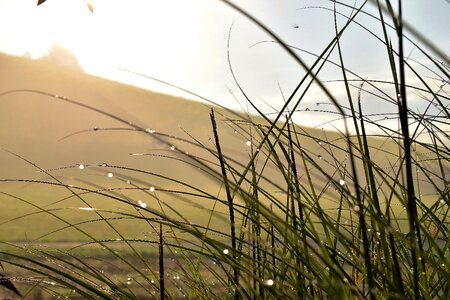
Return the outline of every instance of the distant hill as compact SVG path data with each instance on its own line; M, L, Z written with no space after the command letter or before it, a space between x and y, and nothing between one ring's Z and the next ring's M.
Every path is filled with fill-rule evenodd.
M72 69L59 66L44 60L32 60L0 54L0 93L17 89L30 89L64 96L103 111L146 129L155 131L154 135L131 131L132 127L94 111L43 95L28 93L13 93L0 98L0 142L1 146L26 157L45 168L57 168L78 163L87 163L96 164L105 161L138 167L151 163L152 171L160 171L166 174L175 174L181 178L196 180L204 177L201 172L181 172L181 166L179 162L147 156L142 157L130 156L130 153L143 153L181 155L169 149L172 144L177 148L216 162L214 157L203 148L169 137L177 136L188 140L192 143L201 143L206 147L215 148L210 140L213 136L209 115L211 106L168 95L153 92L85 74L78 68ZM243 163L247 163L249 148L245 143L251 139L248 124L236 113L216 108L219 132L224 153ZM323 149L318 141L323 140L333 141L334 146L346 149L345 143L338 133L300 127L297 130L301 136L302 147L309 150L312 155L322 155L325 161L327 149ZM24 176L23 169L34 169L8 154L0 153L0 178ZM374 152L372 158L389 166L389 160L396 159L388 154L398 152L394 143L379 139L370 139L374 148L381 148L385 151ZM344 152L335 150L334 159L346 158ZM57 57L65 51L55 48L50 56ZM267 123L260 118L253 117L254 122L263 125ZM330 169L330 174L336 172L334 165L323 165ZM61 138L81 131L85 131L62 140ZM253 138L259 140L259 135L253 130ZM102 130L111 126L117 129L108 131ZM166 140L170 145L163 144L161 140ZM119 130L116 128L127 128L129 130Z
M192 192L197 188L215 195L225 193L221 183L213 178L202 165L206 165L220 172L217 159L207 149L215 149L214 140L209 113L211 106L122 84L88 75L82 72L80 68L67 68L46 59L36 60L0 55L0 147L6 151L0 149L0 179L29 179L56 182L32 164L46 170L66 184L93 189L111 189L120 196L135 201L141 197L152 198L132 189L132 183L145 188L152 186L157 187L159 201L175 206L188 216L201 223L207 220L204 210L194 209L198 206L212 207L214 203L206 198L195 197L187 201L178 198L180 192ZM330 188L329 181L320 173L318 165L335 180L349 176L350 168L345 141L338 133L296 126L296 132L304 153L316 160L317 165L308 164L309 174L315 187L319 190ZM237 171L242 171L248 162L251 149L247 144L251 139L255 148L260 138L260 131L267 131L266 122L261 118L251 117L259 126L250 126L247 120L236 113L215 107L218 129L222 150L228 161ZM4 183L0 184L0 192L7 192L42 205L54 202L63 208L87 205L70 195L66 189L51 185L33 184L25 182ZM263 148L255 164L257 170L264 169L264 178L257 183L284 201L282 191L284 178L275 165L279 163L286 164L283 160L278 162L273 158L266 164L267 148ZM371 138L372 159L388 170L397 163L397 146L391 141ZM14 223L0 236L1 240L18 238L22 239L41 228L41 233L48 231L40 216L36 216L36 227L27 231L24 226L35 219L26 218L23 225ZM36 209L13 198L0 194L0 201L4 209L0 210L0 222L10 218L12 213L20 215ZM98 207L115 207L119 205L90 194L84 197ZM300 180L307 184L303 161L298 157L298 170ZM332 203L336 198L332 188L321 197ZM140 169L140 172L100 166L104 162L109 165ZM425 194L434 190L425 184L421 191ZM357 171L364 181L364 171L360 164ZM198 158L201 163L186 156L186 152ZM20 155L32 163L20 159L7 151ZM42 93L58 94L58 98L48 96ZM65 100L66 98L81 103L76 105ZM145 131L139 131L129 124L134 124ZM62 57L61 53L54 55L55 49L50 57ZM23 89L35 92L10 92ZM79 105L89 106L99 111L90 110ZM107 176L108 172L114 173L112 179ZM276 140L274 135L271 142L276 146ZM62 235L58 239L65 240L66 236ZM86 167L79 168L80 163Z
M50 48L46 55L45 55L39 60L49 63L53 64L57 66L60 66L72 69L78 71L83 71L83 69L75 55L65 48L55 43L52 48Z
M26 157L46 168L54 168L83 161L93 163L112 160L119 161L128 160L131 152L165 151L170 149L148 135L127 131L94 131L82 133L60 141L64 137L78 131L100 128L115 127L129 128L131 127L84 108L48 97L31 93L13 93L0 98L0 134L2 146ZM0 93L18 89L31 89L64 96L117 116L144 128L149 128L157 132L189 138L184 130L206 143L211 135L209 115L209 107L199 103L179 98L152 92L85 74L79 69L70 69L50 63L46 60L31 60L12 56L0 55ZM8 174L23 175L20 167L11 165L22 163L2 153L0 157L3 166L0 171L0 177L4 177ZM245 139L242 143L242 149L246 150ZM163 163L166 168L171 164Z

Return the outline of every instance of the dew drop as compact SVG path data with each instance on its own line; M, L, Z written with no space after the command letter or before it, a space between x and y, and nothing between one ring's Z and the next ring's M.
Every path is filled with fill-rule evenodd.
M95 211L95 208L89 207L80 207L77 209L81 210L86 211Z
M266 280L266 285L271 286L275 285L274 284L274 280L270 279Z
M98 131L100 129L96 126L94 127L93 128L94 131Z
M155 130L151 129L152 128L148 128L147 127L146 132L153 134L151 133L155 133Z
M443 199L441 199L440 202L441 204L445 204L445 200Z
M151 186L149 189L150 192L155 192L155 187Z
M234 133L237 134L238 133L237 130L234 130Z
M229 254L229 250L228 249L224 249L223 252L225 255Z
M251 146L251 141L247 141L246 144L246 146Z
M132 181L128 180L125 182L130 185L132 183L130 182Z
M341 186L345 185L345 180L341 179L339 182L339 183Z
M113 173L109 172L107 175L108 178L112 178L114 176Z
M81 170L84 170L85 168L86 167L82 164L81 164L77 167Z
M144 202L141 202L140 205L141 208L146 208L147 206L148 205Z
M176 148L173 144L170 148L172 151L176 149Z
M320 155L318 155L318 158L321 160L324 158Z
M360 207L357 205L356 204L353 208L353 209L355 212L359 212L360 211Z

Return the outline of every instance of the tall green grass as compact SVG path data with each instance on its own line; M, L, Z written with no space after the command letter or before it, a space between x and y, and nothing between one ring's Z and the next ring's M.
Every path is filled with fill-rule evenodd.
M164 133L157 133L129 122L121 117L65 97L34 90L14 90L2 94L20 93L39 94L72 106L79 106L122 123L125 130L140 131L144 138L156 139L172 148L176 155L161 156L157 159L173 159L214 180L217 188L212 191L188 180L179 180L176 174L166 175L152 173L149 169L102 163L82 167L99 172L109 172L118 180L127 183L127 188L104 188L94 182L78 186L69 185L49 171L19 155L11 153L45 175L47 179L1 179L2 184L9 182L24 182L66 191L94 215L93 219L76 223L50 209L13 194L1 192L6 196L33 206L37 211L59 220L63 227L47 229L49 234L69 229L86 237L90 241L66 250L4 242L0 258L5 274L6 289L16 285L25 299L34 293L91 299L137 299L158 298L225 299L446 299L450 293L449 218L449 144L447 128L449 124L449 97L445 88L450 78L448 57L403 22L401 4L395 9L390 2L373 1L379 14L368 16L377 21L384 34L380 36L355 20L360 14L367 15L365 2L352 10L341 29L336 22L344 3L334 2L335 36L320 53L313 53L315 60L310 66L299 55L305 51L287 45L269 28L231 2L223 1L259 26L306 72L275 117L268 118L240 86L229 55L230 70L243 96L260 115L253 117L216 107L211 110L211 144L204 144L194 136L169 142ZM365 79L346 68L346 55L339 42L351 24L358 24L385 46L391 76L383 81ZM327 112L338 115L344 125L338 133L306 129L295 124L292 119L313 85L320 87L333 107ZM248 158L244 162L222 148L221 135L230 128L248 144ZM319 76L326 65L339 67L341 77L336 79L345 87L345 99L338 99ZM195 204L206 202L210 208L203 211L204 223L191 222L185 209L176 205L177 201ZM364 98L368 95L374 97L395 114L376 116L364 114ZM416 68L405 55L404 42L419 41L415 46L429 61ZM136 238L119 229L118 221L145 224L150 237ZM89 227L104 224L118 239L102 239L90 233ZM421 111L410 109L408 101L411 94L419 94L428 105ZM127 209L96 208L88 199L91 195ZM157 178L175 188L165 189L163 185L150 188L143 175ZM393 129L386 125L384 117L399 121L399 128ZM421 86L408 84L407 72L420 82ZM125 189L140 192L140 197L126 196ZM198 150L194 156L183 149L188 145ZM412 38L404 35L405 26L413 34ZM337 54L338 61L330 61L331 54ZM369 134L368 127L377 129L376 134ZM175 204L165 201L163 195L173 199ZM432 81L426 76L432 71Z

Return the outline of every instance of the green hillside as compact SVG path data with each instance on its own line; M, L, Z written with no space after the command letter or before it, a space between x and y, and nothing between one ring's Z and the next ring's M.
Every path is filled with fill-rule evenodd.
M99 218L92 212L78 209L88 205L113 211L136 213L136 209L125 203L84 190L116 189L105 193L134 204L143 201L153 208L171 216L181 218L167 206L172 206L191 222L206 225L209 219L209 209L215 208L216 212L211 220L218 231L227 228L225 218L220 212L227 212L227 207L209 199L211 195L226 199L222 185L210 175L212 171L220 172L217 159L207 149L215 150L210 117L210 106L121 84L42 62L0 55L0 70L0 134L1 146L4 150L0 152L1 205L0 218L1 225L0 238L4 240L31 240L68 225L31 204L47 209L56 209L55 214L73 223ZM350 167L345 140L338 133L321 131L317 129L295 127L303 152L315 163L306 164L298 159L299 180L307 184L304 168L308 168L313 184L322 194L320 199L331 209L339 200L332 185L351 176ZM236 114L215 108L222 151L232 166L241 171L245 168L251 152L256 150L262 132L267 130L266 123L262 118L252 117L253 125ZM281 201L285 201L285 181L275 165L287 163L282 159L265 161L268 149L263 147L255 163L256 169L263 170L259 185L263 186ZM397 165L398 145L385 139L373 138L369 142L373 150L371 159L387 169ZM135 225L116 220L118 228L131 235L138 237L148 230L148 224L134 220ZM105 222L95 222L95 227L90 223L81 226L107 238L116 238L118 233L108 231ZM45 240L77 240L86 238L72 230L64 230L45 237ZM433 197L433 187L429 184L421 184L421 193ZM104 114L67 102L64 97L102 111ZM135 125L130 125L105 115L107 113ZM37 214L9 222L10 220L33 212ZM358 165L359 177L364 181L364 170ZM138 169L143 172L118 169L117 166ZM426 151L417 150L417 155L424 159ZM71 190L59 184L74 185L75 189ZM54 179L38 169L48 170ZM147 191L150 186L156 187L156 192ZM22 180L43 181L47 183L26 182ZM249 185L244 182L241 187L247 190ZM203 196L190 196L182 193L199 194ZM80 163L86 167L82 171L79 167ZM28 163L13 154L22 156ZM72 192L82 194L73 197ZM252 147L246 145L251 139ZM110 179L107 173L114 173ZM274 144L276 137L270 138ZM110 211L105 216L113 216ZM35 90L26 92L17 90Z

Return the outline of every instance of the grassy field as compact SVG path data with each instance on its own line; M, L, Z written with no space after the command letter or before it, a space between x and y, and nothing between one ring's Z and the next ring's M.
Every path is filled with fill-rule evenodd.
M0 104L2 125L0 129L4 149L13 153L2 151L0 158L2 165L1 178L53 182L51 178L39 169L48 170L65 185L73 185L83 198L72 196L72 191L63 186L56 186L34 182L2 182L2 187L0 219L5 230L0 232L1 240L33 240L65 226L61 221L39 208L52 209L56 215L75 223L98 219L93 211L79 211L80 207L90 206L104 210L105 217L115 217L117 212L136 214L136 205L141 201L174 217L173 211L182 211L185 218L205 227L211 215L207 212L216 206L211 223L217 231L227 227L226 206L218 205L214 198L223 196L224 192L220 177L215 179L198 162L182 156L184 151L204 160L200 161L218 170L216 158L208 152L214 150L212 130L208 120L209 109L202 104L138 89L40 62L1 55L1 63L12 75L1 75L0 90L5 91L19 88L36 89L73 98L118 116L129 122L156 131L151 134L130 129L116 121L68 103L58 103L43 95L22 92L5 95ZM319 167L309 166L309 176L313 177L315 190L322 191L330 184L330 179L338 181L350 173L346 143L340 134L311 128L298 128L303 151L316 160ZM251 150L246 144L250 139L255 148L261 137L248 131L254 125L217 107L220 119L219 128L223 152L235 162L230 162L237 171L243 170ZM256 160L256 168L263 170L260 185L281 202L285 201L287 191L274 161L264 164L264 157ZM371 158L377 165L388 170L396 165L398 146L390 139L372 137L368 142L374 151ZM44 237L46 241L66 241L85 240L82 234L67 229ZM116 220L122 231L136 238L149 229L145 222L135 221L136 225L128 226L126 221ZM339 193L327 191L321 197L325 210L339 207ZM96 237L116 238L115 233L109 232L101 220L92 226L88 223L82 227L91 227ZM421 185L422 193L432 200L435 190L431 184L425 182ZM426 148L416 151L417 160L428 160ZM119 167L135 168L141 172L100 166L103 162ZM123 202L94 194L97 190L120 198ZM396 214L402 214L403 205L396 202L394 206ZM252 121L257 124L269 124L264 119L253 117ZM157 188L157 194L147 191L150 186ZM21 219L11 220L31 213L36 213ZM431 171L435 171L438 166L431 163ZM359 175L364 173L362 166L358 166ZM301 182L307 182L305 175L300 177ZM13 154L32 162L36 167ZM38 78L28 75L42 73ZM86 165L84 170L79 169L79 164ZM111 171L113 178L106 177ZM170 150L173 144L177 150ZM299 163L300 170L305 165ZM6 194L21 198L17 199Z
M345 68L338 34L307 71L296 90L287 98L285 107L273 118L237 113L215 105L189 101L123 85L45 63L0 55L0 141L0 229L2 276L2 297L16 297L8 283L17 285L23 299L64 297L74 299L179 299L445 299L450 292L449 221L449 179L448 94L443 88L448 81L448 58L441 55L442 63L432 60L432 76L414 73L422 83L421 87L405 84L404 68L409 66L401 50L395 51L387 34L387 27L402 41L401 17L379 5L380 22L384 35L378 38L386 47L392 78L381 81L362 78ZM344 131L326 131L321 128L305 128L292 123L292 114L313 83L321 88L345 124ZM340 63L332 63L340 68L348 106L340 103L330 88L315 76L328 61L335 46ZM372 96L395 114L391 118L399 123L397 128L389 128L380 118L363 114L361 94ZM246 16L270 36L302 67L306 67L300 57L265 26ZM420 112L407 106L407 96L420 94L426 108ZM366 132L366 126L376 126L380 133L374 136ZM381 16L394 18L395 26L389 27ZM308 112L322 112L319 107ZM441 82L438 90L431 88Z

